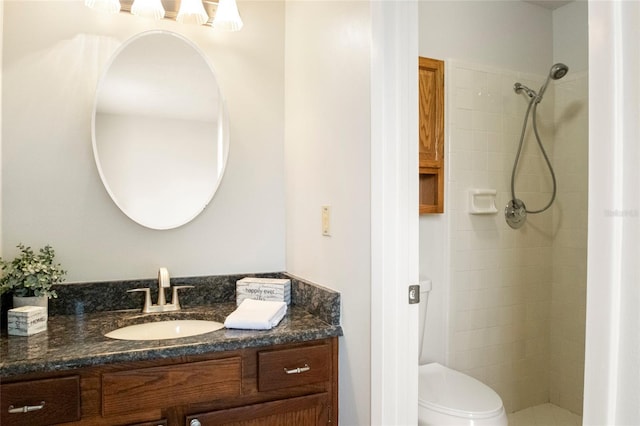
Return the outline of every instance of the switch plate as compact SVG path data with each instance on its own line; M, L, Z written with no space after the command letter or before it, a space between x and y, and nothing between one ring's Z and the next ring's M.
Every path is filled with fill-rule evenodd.
M322 205L321 210L322 235L325 236L330 236L331 234L330 226L331 206L323 206Z

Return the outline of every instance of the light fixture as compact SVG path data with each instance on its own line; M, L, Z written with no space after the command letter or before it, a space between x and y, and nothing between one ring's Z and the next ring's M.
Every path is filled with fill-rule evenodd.
M219 0L218 6L212 25L214 29L218 29L226 31L237 31L241 29L243 25L243 23L240 17L235 0Z
M171 19L186 24L191 23L210 26L219 31L238 31L244 26L238 11L236 0L183 0L179 1L175 0L85 0L85 5L93 9L108 13L129 12L135 15L157 19Z
M165 10L162 4L162 0L134 0L131 8L131 12L133 15L155 19L160 19L164 18L165 14Z
M121 10L121 3L117 0L85 0L85 5L91 8L102 12L115 14Z
M208 21L209 17L205 10L205 9L201 0L181 0L179 10L177 15L176 20L181 23L192 23L200 25L204 24Z

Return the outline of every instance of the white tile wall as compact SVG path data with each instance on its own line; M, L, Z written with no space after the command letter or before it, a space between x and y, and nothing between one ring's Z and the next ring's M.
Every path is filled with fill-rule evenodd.
M586 141L577 140L587 132L573 127L586 126L586 114L576 103L576 92L587 85L579 79L570 80L558 90L558 101L554 102L554 88L550 87L538 109L540 134L553 164L558 159L559 200L552 209L538 215L530 215L526 226L518 230L511 229L504 221L503 208L510 198L510 179L528 99L513 92L514 82L519 81L537 90L547 76L526 75L456 62L448 62L448 192L451 244L451 315L449 359L452 367L481 379L499 392L509 412L550 401L550 393L556 396L559 404L576 411L576 405L583 395L574 389L584 363L576 363L585 332L579 332L579 313L584 313L584 290L579 290L578 298L573 297L573 290L583 287L576 270L586 265L586 153L573 154L575 149L587 146ZM548 170L531 131L527 131L526 145L516 175L516 193L530 209L543 208L551 197L551 183ZM497 189L498 215L469 215L468 191L474 188ZM577 223L562 215L566 205L578 202L580 214ZM576 319L558 327L551 322L566 320L566 315ZM563 124L556 129L553 125L554 116L559 114ZM574 164L575 160L584 162L583 166ZM551 343L559 343L553 351Z
M552 327L550 333L550 402L582 415L586 302L587 220L588 180L588 75L583 71L556 82L555 91L556 140L554 155L559 183L558 201L554 207L553 222L554 232L552 270L552 299L550 310Z

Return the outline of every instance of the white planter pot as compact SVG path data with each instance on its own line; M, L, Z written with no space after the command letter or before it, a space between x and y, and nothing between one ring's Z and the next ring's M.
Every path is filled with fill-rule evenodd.
M37 306L44 307L47 311L48 316L48 297L44 296L40 296L36 297L36 296L27 297L13 296L13 307L15 308L23 306Z

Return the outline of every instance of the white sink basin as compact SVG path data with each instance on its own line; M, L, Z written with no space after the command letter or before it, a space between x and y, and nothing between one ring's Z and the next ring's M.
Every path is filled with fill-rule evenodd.
M152 322L128 326L117 329L105 334L106 337L123 340L156 340L180 338L203 334L218 330L225 326L221 323L213 321L199 320L170 320L168 321Z

